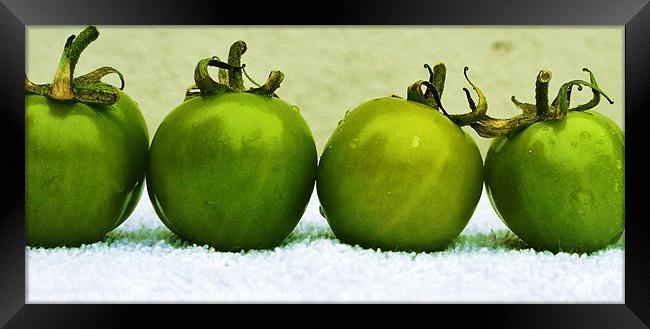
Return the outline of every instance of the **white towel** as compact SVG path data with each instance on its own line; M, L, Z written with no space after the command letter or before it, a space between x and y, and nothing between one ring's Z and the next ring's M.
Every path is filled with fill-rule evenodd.
M272 250L241 253L225 253L181 241L158 220L144 191L143 198L130 218L101 242L79 248L27 249L27 301L31 303L48 302L159 302L286 301L417 301L454 303L473 302L623 302L624 246L622 241L592 255L540 252L529 249L501 223L484 194L469 224L458 239L445 251L430 253L384 252L359 248L339 243L319 213L315 192L299 225L281 246Z

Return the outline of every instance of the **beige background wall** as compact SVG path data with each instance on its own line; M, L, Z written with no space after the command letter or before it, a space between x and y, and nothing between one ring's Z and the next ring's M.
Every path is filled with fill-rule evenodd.
M249 74L259 82L264 81L270 70L282 70L286 77L278 93L284 99L299 106L314 134L320 154L328 138L345 112L370 99L395 94L405 96L406 88L414 81L428 78L423 63L445 62L448 71L443 103L449 112L458 113L469 111L461 87L469 87L462 75L463 66L470 66L469 77L485 92L489 105L488 114L497 117L511 116L517 113L509 98L514 94L521 101L534 102L534 80L540 68L552 70L551 94L554 98L561 83L575 79L588 80L588 75L580 70L586 66L595 73L601 87L616 102L612 107L603 100L596 110L611 117L623 128L624 108L623 80L624 31L623 26L574 28L554 27L335 27L136 27L98 26L100 37L85 50L76 70L80 75L101 66L113 66L124 74L126 81L125 91L137 101L147 121L151 138L164 116L181 102L186 88L192 83L194 66L199 59L216 55L225 60L230 43L240 39L246 41L249 47L243 59ZM26 69L30 79L39 83L51 82L66 38L83 30L84 26L49 27L28 27ZM490 141L479 137L469 128L484 155ZM592 92L574 92L575 102L587 100ZM117 83L117 79L109 77L106 81Z

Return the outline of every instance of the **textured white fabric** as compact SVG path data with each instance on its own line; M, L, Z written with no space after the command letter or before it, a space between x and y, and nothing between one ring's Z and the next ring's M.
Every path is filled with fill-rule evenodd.
M448 250L434 253L383 252L345 245L337 241L318 211L318 202L314 193L306 212L298 226L281 247L274 250L239 253L224 253L179 241L157 218L145 193L131 218L109 235L106 241L76 248L27 249L27 302L139 302L302 301L385 301L470 302L623 302L623 280L624 254L622 241L592 255L538 252L529 249L508 231L493 211L485 194L468 226Z

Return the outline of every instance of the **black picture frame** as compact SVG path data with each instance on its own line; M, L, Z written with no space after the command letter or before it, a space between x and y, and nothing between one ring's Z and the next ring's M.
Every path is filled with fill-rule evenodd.
M232 24L243 25L337 25L341 24L372 25L625 25L625 87L626 173L625 304L559 304L433 305L419 315L440 324L443 319L470 326L509 328L650 328L650 230L644 214L649 163L644 154L647 147L643 124L648 122L649 110L643 101L648 99L646 74L650 72L650 8L647 0L501 1L433 1L419 0L414 2L369 0L296 4L268 2L254 4L235 1L90 1L76 0L52 1L0 0L0 38L3 48L0 52L0 89L4 98L0 111L0 128L2 186L5 193L2 199L0 230L0 325L9 328L130 328L134 318L144 318L150 324L167 322L172 314L185 314L180 318L187 324L196 319L214 316L218 311L205 308L220 308L225 305L175 306L183 309L169 314L171 305L95 305L75 304L69 305L25 304L24 159L24 109L25 39L26 25L182 25L189 24L212 25ZM381 321L389 315L375 312L367 314ZM468 313L469 306L473 315L458 317L455 312ZM286 321L281 315L267 320ZM323 317L334 314L326 311Z

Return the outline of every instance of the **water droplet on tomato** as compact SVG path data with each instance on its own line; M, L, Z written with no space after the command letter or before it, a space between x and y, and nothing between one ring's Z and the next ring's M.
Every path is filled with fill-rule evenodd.
M294 112L299 113L300 113L300 111L299 107L294 105L295 106L291 106L291 108Z
M411 144L410 144L412 148L417 148L419 145L420 141L420 137L418 136L413 136L412 141L411 139Z
M529 149L528 152L529 155L532 155L534 153L533 149Z
M389 196L392 195L392 192L388 191L390 192L387 192L387 196L388 194Z
M593 198L592 194L588 191L582 190L577 190L573 195L573 196L576 200L584 205L591 207L592 200Z
M583 131L580 135L581 139L584 140L589 140L591 138L591 134L589 132L585 131Z
M350 141L349 146L349 147L353 149L357 147L359 142L359 138L354 138Z

